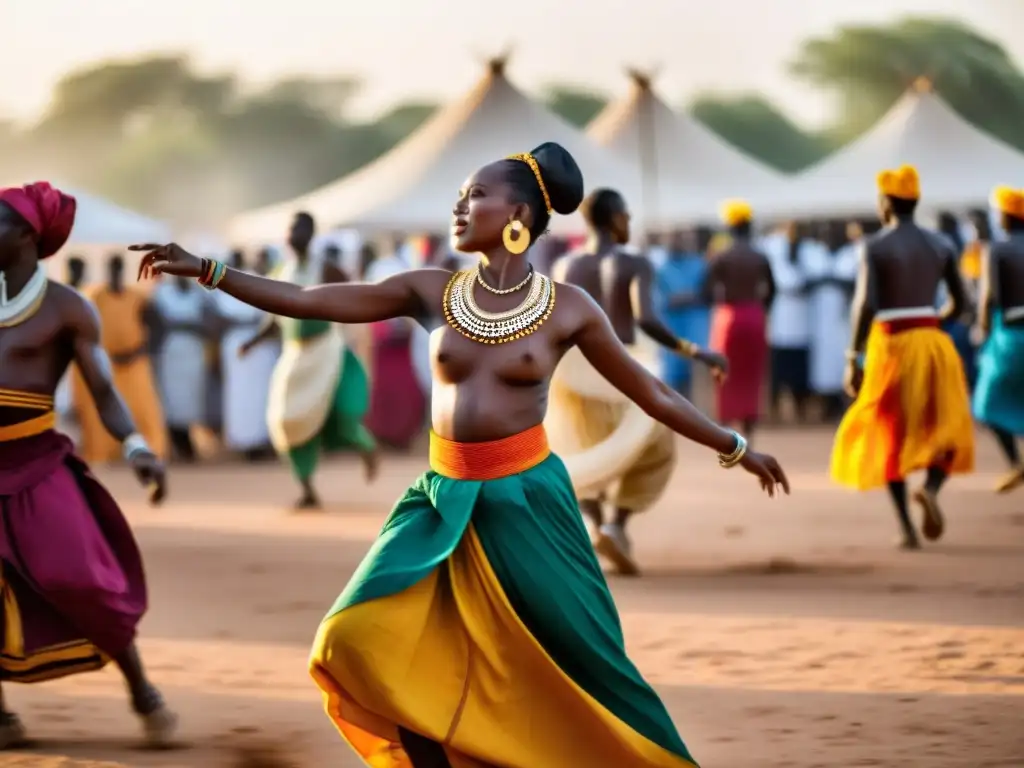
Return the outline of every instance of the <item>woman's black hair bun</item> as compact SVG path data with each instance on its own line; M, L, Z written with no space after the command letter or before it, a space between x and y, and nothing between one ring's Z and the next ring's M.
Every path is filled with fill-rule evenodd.
M575 212L584 198L584 181L582 173L574 158L565 148L555 142L545 142L531 151L538 165L554 211L560 214L565 215Z

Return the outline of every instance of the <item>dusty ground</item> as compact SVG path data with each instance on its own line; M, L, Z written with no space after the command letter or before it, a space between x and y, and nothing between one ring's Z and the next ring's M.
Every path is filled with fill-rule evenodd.
M687 445L670 494L636 526L637 548L649 571L645 580L612 580L634 658L663 695L689 745L706 768L833 767L987 768L1024 766L1024 493L998 498L988 491L1002 466L983 435L978 475L952 481L947 497L948 539L920 554L899 553L890 546L895 529L884 494L853 495L831 487L825 473L830 435L824 432L765 434L762 446L780 456L794 483L794 496L773 502L759 496L753 481L716 468L713 457ZM323 495L334 502L326 514L285 514L294 491L284 471L274 465L259 468L211 467L175 471L169 504L149 510L123 471L101 473L127 508L148 560L152 610L143 627L142 646L149 668L182 717L182 749L158 754L134 750L137 729L114 670L8 693L38 743L32 750L0 758L0 765L60 768L121 765L170 768L227 765L225 746L271 739L291 750L283 766L356 766L323 714L303 663L315 626L357 563L397 494L425 465L422 457L389 460L376 487L365 487L354 463L340 458L323 475Z

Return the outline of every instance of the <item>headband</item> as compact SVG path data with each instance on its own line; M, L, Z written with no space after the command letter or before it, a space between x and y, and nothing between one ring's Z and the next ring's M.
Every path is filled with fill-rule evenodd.
M544 182L539 164L531 153L521 153L510 155L507 159L514 160L526 163L530 168L536 179L543 197L547 213L551 213L553 211L549 195Z

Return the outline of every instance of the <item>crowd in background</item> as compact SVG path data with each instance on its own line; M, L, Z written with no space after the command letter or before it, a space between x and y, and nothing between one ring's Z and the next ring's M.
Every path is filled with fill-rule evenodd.
M280 346L275 340L251 343L269 317L221 292L208 292L189 279L164 278L149 292L126 274L122 255L109 256L104 274L87 274L82 258L68 257L67 282L92 298L101 316L104 344L114 363L120 389L147 438L175 460L190 462L213 453L227 453L254 462L273 456L266 421L268 390ZM858 240L879 228L874 221L793 223L761 234L756 243L769 259L776 287L767 330L771 364L765 391L769 420L778 423L838 422L848 403L843 391L844 354L850 334L850 306L858 269ZM410 450L427 429L430 381L428 334L416 321L401 320L343 329L346 339L371 375L371 403L366 425L383 447ZM726 243L723 235L706 226L651 237L644 248L656 271L658 296L664 319L674 333L703 346L708 344L711 297L706 288L707 263ZM348 279L375 281L404 270L430 265L452 270L467 262L464 256L452 253L441 238L396 236L365 243L354 232L315 241L313 258L331 261ZM87 461L113 461L118 457L73 370L58 393L58 409ZM969 285L977 284L982 247L993 236L987 211L972 211L964 221L950 214L940 215L938 227L962 254L961 267ZM701 405L700 374L686 358L661 350L659 373L665 382ZM268 247L248 252L236 250L227 258L231 267L269 276L287 255L283 249ZM530 252L537 270L549 273L555 260L583 243L549 236ZM973 379L973 347L969 337L970 317L947 327L962 354L969 380Z

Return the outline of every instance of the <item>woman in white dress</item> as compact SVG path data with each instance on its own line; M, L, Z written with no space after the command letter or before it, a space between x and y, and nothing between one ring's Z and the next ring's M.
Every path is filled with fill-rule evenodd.
M212 334L211 295L188 279L172 278L162 280L153 293L152 304L159 322L161 342L157 358L157 374L168 430L175 453L179 459L190 463L197 457L190 433L191 426L204 423L206 415L208 368L206 345Z
M220 351L223 392L223 436L225 445L229 450L241 453L250 461L274 457L266 418L272 372L280 352L280 342L275 340L254 346L244 356L240 354L241 346L253 337L264 321L265 313L246 304L223 292L214 292L214 308L220 320L221 332ZM232 252L230 266L236 269L245 268L241 252ZM269 259L264 259L265 268L269 268Z
M811 319L808 298L808 261L813 258L812 253L820 244L806 237L805 226L791 223L784 231L770 234L761 241L760 247L769 260L776 289L775 297L769 314L768 333L771 361L771 379L770 388L772 413L777 419L782 394L788 391L793 400L798 422L803 422L810 389L809 380L809 363L811 336Z

